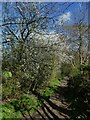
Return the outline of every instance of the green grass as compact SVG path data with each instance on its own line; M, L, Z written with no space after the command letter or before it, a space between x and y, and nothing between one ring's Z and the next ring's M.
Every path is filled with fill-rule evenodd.
M40 101L34 96L32 95L28 95L24 94L21 98L20 100L14 99L12 99L12 101L7 103L3 105L2 106L2 115L3 119L7 118L11 118L9 119L13 118L17 119L15 118L21 118L22 116L20 112L20 109L28 116L26 109L23 107L23 103L25 105L27 109L32 109L30 111L31 115L35 110L34 111L33 107L36 108L40 107L41 105ZM51 81L49 87L48 87L44 90L41 91L41 95L45 97L47 97L53 95L54 91L60 83L60 81L56 79L52 80Z
M55 88L56 90L59 85L60 85L60 81L58 79L54 79L52 80L51 80L50 84L47 88L46 86L46 89L41 91L41 95L45 97L52 96L55 90Z
M7 104L2 105L2 117L3 119L8 118L16 118L14 119L19 118L23 117L22 116L21 112L20 111L20 110L28 116L28 115L27 111L28 110L31 109L30 111L31 115L35 110L32 108L37 108L41 105L40 104L36 97L31 95L23 95L21 99L20 100L14 99L10 102L6 103ZM24 103L25 107L23 105ZM25 109L27 108L27 110Z
M60 85L60 81L57 79L53 79L52 81L51 79L50 86L52 87L56 87Z
M6 105L2 105L2 116L3 120L5 118L17 118L21 117L21 115L19 111L17 112L15 112L14 106L8 103L4 104Z

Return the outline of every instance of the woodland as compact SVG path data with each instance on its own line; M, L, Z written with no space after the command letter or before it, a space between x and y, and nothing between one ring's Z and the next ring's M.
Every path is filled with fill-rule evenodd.
M2 52L0 52L0 57L3 56L0 59L0 62L2 62L2 72L0 75L0 77L2 73L2 81L0 83L0 112L1 110L0 117L3 120L38 120L61 120L72 119L70 120L79 119L83 120L90 119L90 36L89 31L90 33L89 20L89 9L90 5L88 3L56 2L2 2L2 23L0 27L2 30Z

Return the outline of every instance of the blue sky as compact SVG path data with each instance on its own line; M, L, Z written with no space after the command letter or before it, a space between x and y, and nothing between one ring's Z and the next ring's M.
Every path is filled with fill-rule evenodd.
M56 21L58 21L58 25L62 25L61 24L62 21L66 23L64 24L69 24L67 25L73 24L79 22L77 21L83 17L83 13L85 13L86 9L85 11L86 7L86 3L77 2L73 2L72 4L72 2L68 2L64 4L64 2L60 3L61 2L58 2L54 3L56 2L53 3L47 7L48 8L43 10L44 12L48 12L46 11L48 10L54 5L53 9L56 10L55 14L52 10L51 13L48 15L51 17L55 16L54 19ZM14 12L12 8L10 7L12 15L16 16L14 15L16 14L12 12ZM51 20L49 24L51 24L52 27L52 23ZM42 3L42 7L43 5L44 4L48 4L46 3ZM85 20L86 23L87 19L87 17ZM0 7L1 9L1 5L0 3ZM67 6L70 5L69 7ZM61 7L60 5L61 4ZM63 4L65 5L62 5Z
M57 12L53 14L53 13L51 10L50 16L55 16L54 20L57 22L58 21L57 27L55 31L60 32L60 28L61 24L60 22L62 21L63 18L63 21L66 23L64 24L71 25L75 23L78 22L79 18L81 18L83 15L83 11L85 14L85 9L86 3L81 4L83 3L67 3L65 7L65 5L61 6L63 5L60 6L59 4L64 4L62 3L57 3L56 7L55 5L53 9L57 11ZM54 30L54 28L52 28L53 24L50 20L50 22L48 28L48 32L53 32ZM10 12L13 14L11 15L17 16L17 15L10 6L9 4ZM0 5L0 8L3 12L2 7L2 2ZM51 7L53 6L49 6L47 9L47 10L51 8L49 7ZM70 4L71 4L68 8L66 7ZM86 17L85 22L88 20ZM75 15L77 19L76 21L75 19ZM0 30L0 35L1 33L1 28ZM0 40L1 42L1 38L0 36ZM13 2L12 6L14 4ZM46 10L43 11L46 12ZM54 2L53 5L55 4ZM1 13L0 16L2 15ZM2 18L1 16L0 19ZM45 4L44 2L43 4Z
M60 7L59 4L59 3L56 5L54 9L58 10L57 9L59 10L57 11L61 11L62 9L62 12L59 12L55 13L56 18L55 16L54 20L58 21L58 25L57 26L59 25L60 28L62 22L62 20L64 24L65 22L65 25L73 25L74 23L78 23L80 19L82 19L85 13L86 18L85 16L84 23L87 24L88 24L88 9L87 11L88 8L86 6L87 3L83 3L79 2L75 3L76 2L72 3L67 3L65 6L65 4ZM53 12L51 15L52 16L54 16ZM49 31L51 31L50 28ZM69 7L67 6L70 5ZM52 27L52 22L51 25Z
M56 2L56 4L53 9L55 9L57 11L57 13L55 13L56 17L55 18L59 17L60 16L64 14L67 14L68 13L72 15L74 14L79 14L80 15L80 9L82 9L82 11L85 11L84 9L85 9L86 3L84 2L82 4L81 2L73 2L73 3L72 2L67 2L66 4L65 2ZM52 7L53 4L55 4L54 2L52 2L52 5L49 5L49 7L47 8L47 10L50 9L50 7ZM54 16L54 13L51 13L50 16ZM2 5L2 3L0 3L0 10ZM60 6L60 3L63 4L65 3L65 5L62 5ZM60 12L62 8L62 11L64 11L64 12ZM45 4L43 1L42 4ZM70 4L70 6L67 8L67 7ZM77 17L79 18L80 16ZM46 11L46 9L45 10ZM57 10L57 9L59 9ZM11 11L12 12L12 10ZM14 4L14 3L13 4ZM11 8L10 9L11 9ZM67 8L67 9L66 9Z
M82 3L78 2L79 3L68 3L71 4L68 8L68 9L65 10L64 13L63 13L58 17L59 19L62 18L65 22L73 24L74 23L78 22L78 20L82 18L85 13L86 15L87 16L86 3ZM85 19L87 22L87 18Z

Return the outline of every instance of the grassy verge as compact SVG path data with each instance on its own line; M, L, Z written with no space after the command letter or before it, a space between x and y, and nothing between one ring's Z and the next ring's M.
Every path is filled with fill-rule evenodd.
M14 99L11 100L13 101L8 102L3 105L2 106L2 115L3 119L10 118L8 119L12 118L16 118L14 119L19 118L23 117L22 116L21 112L22 112L28 116L27 110L30 110L30 114L32 114L35 110L32 108L37 108L41 106L39 105L41 105L39 101L35 96L31 95L26 95L26 94L22 96L20 100ZM50 86L49 86L44 90L41 91L41 95L45 97L52 96L54 92L54 91L57 87L58 85L59 87L60 81L56 79L55 79L51 81Z

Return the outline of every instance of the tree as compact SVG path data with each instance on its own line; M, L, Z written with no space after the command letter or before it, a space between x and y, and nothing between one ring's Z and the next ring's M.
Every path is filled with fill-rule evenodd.
M73 55L75 54L77 55L75 55L77 64L82 64L88 61L87 58L88 60L88 40L89 42L88 35L88 31L87 16L87 5L82 3L80 3L80 7L78 8L79 10L78 9L79 14L79 18L77 14L78 13L73 13L71 14L73 21L69 21L73 23L67 23L63 24L62 22L62 28L66 33L68 37L68 44L70 44L70 50L71 50Z
M69 58L65 51L68 50L68 46L65 41L66 41L66 39L62 34L58 34L55 32L47 32L48 26L53 19L53 18L49 16L52 15L52 11L54 4L51 3L49 5L51 4L51 9L48 8L48 4L28 3L30 4L24 3L6 3L8 4L4 4L4 13L5 11L2 27L3 25L3 42L4 46L3 47L3 71L11 71L14 81L15 79L16 85L19 83L18 87L20 88L22 92L27 92L27 93L33 90L39 91L40 90L48 85L51 79L53 71L60 66L61 62L65 60L65 61L70 59ZM43 9L47 9L44 12ZM11 5L11 9L10 8L9 5ZM13 13L11 10L12 9Z

